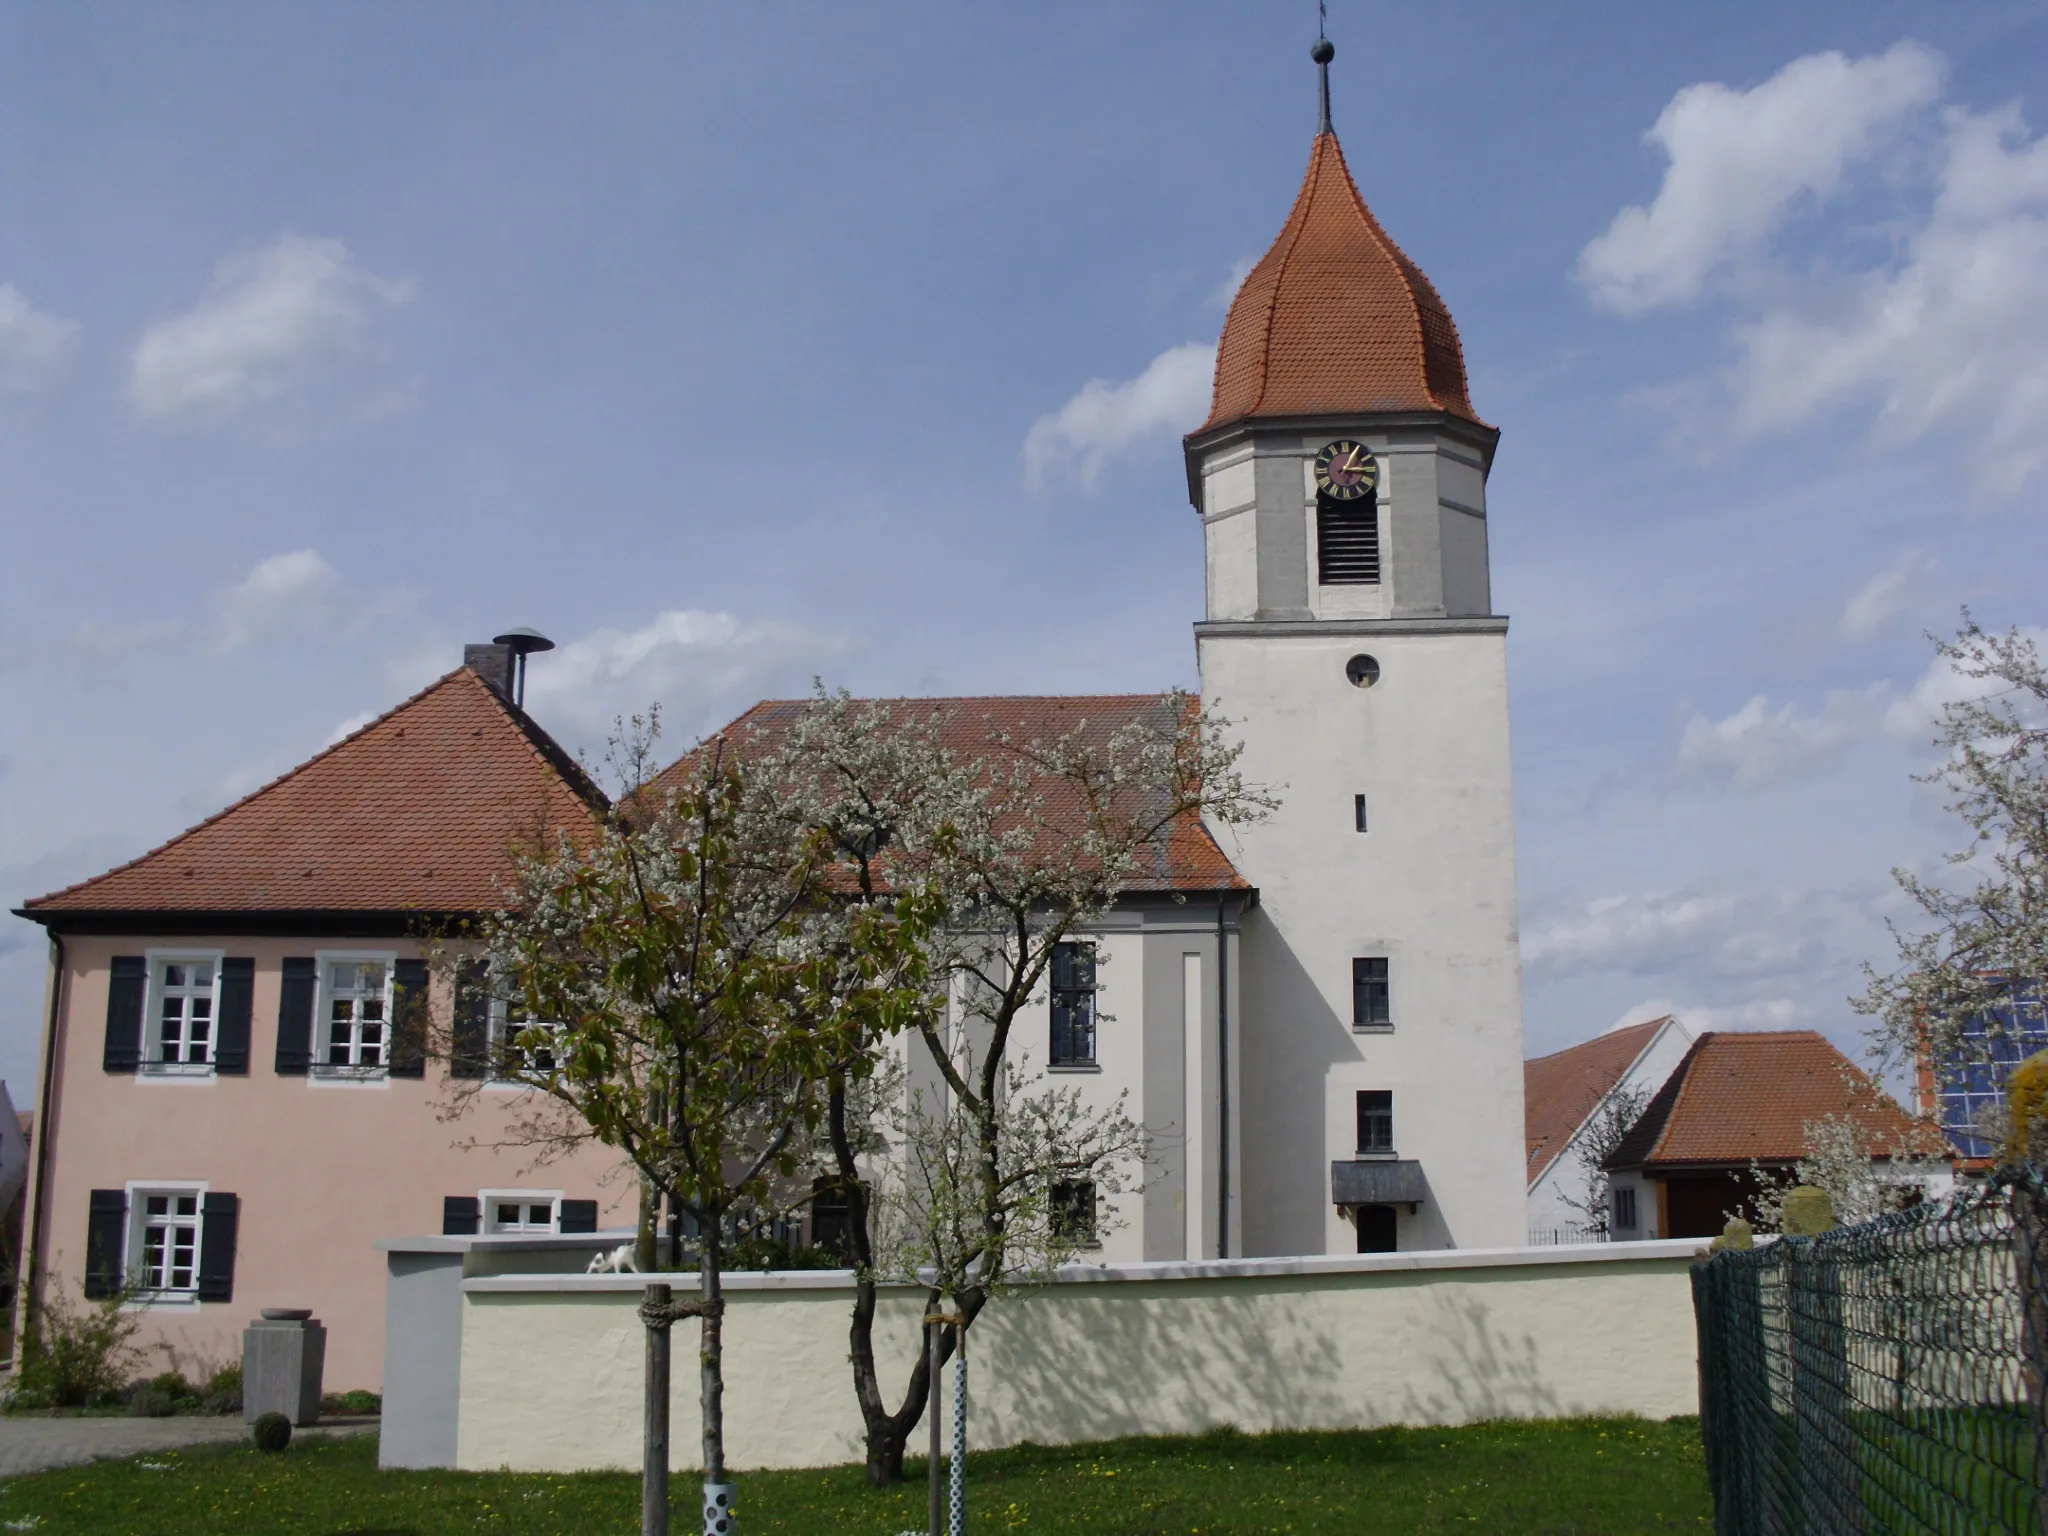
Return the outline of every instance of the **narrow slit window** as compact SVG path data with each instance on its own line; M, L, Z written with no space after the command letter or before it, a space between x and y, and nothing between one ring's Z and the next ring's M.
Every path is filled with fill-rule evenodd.
M1354 796L1355 824L1355 830L1360 833L1368 832L1368 821L1367 798L1362 792Z
M1354 501L1340 502L1319 496L1317 511L1318 578L1321 585L1373 585L1381 581L1380 546L1376 491Z

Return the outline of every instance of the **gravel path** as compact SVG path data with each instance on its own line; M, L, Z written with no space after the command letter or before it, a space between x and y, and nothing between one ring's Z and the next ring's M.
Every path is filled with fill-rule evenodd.
M238 1415L229 1417L113 1418L0 1418L0 1479L108 1458L119 1458L198 1445L247 1441L248 1427ZM375 1430L377 1420L343 1421L298 1431L295 1437L359 1434Z

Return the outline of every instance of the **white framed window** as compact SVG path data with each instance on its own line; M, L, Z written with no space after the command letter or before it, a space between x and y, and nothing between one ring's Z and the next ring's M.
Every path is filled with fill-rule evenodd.
M129 1218L123 1269L131 1286L149 1300L197 1300L206 1186L202 1183L131 1183L127 1186Z
M379 1076L389 1069L395 956L388 953L327 953L321 955L313 1069L316 1074L334 1076Z
M558 1231L562 1192L531 1190L481 1190L479 1194L483 1233L552 1233Z
M149 980L143 1071L152 1073L199 1074L212 1072L217 1043L221 953L216 951L167 952L151 951L148 956Z
M489 1042L490 1077L500 1081L524 1082L530 1075L545 1074L553 1070L557 1058L552 1043L560 1034L562 1026L556 1023L529 1020L505 997L493 997L490 1007Z

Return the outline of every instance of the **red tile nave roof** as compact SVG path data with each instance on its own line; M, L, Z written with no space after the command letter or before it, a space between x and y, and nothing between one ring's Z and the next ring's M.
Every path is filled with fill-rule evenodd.
M468 668L458 669L298 767L161 846L106 873L24 904L24 914L42 920L70 912L263 911L476 912L496 906L513 872L515 843L547 829L587 826L603 795L548 735Z

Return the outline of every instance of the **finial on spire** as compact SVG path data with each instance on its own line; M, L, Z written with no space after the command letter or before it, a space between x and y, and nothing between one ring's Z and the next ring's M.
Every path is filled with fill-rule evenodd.
M1333 130L1330 104L1329 65L1335 54L1334 46L1324 37L1320 37L1311 49L1312 60L1318 65L1320 78L1320 117L1318 135L1331 134Z

